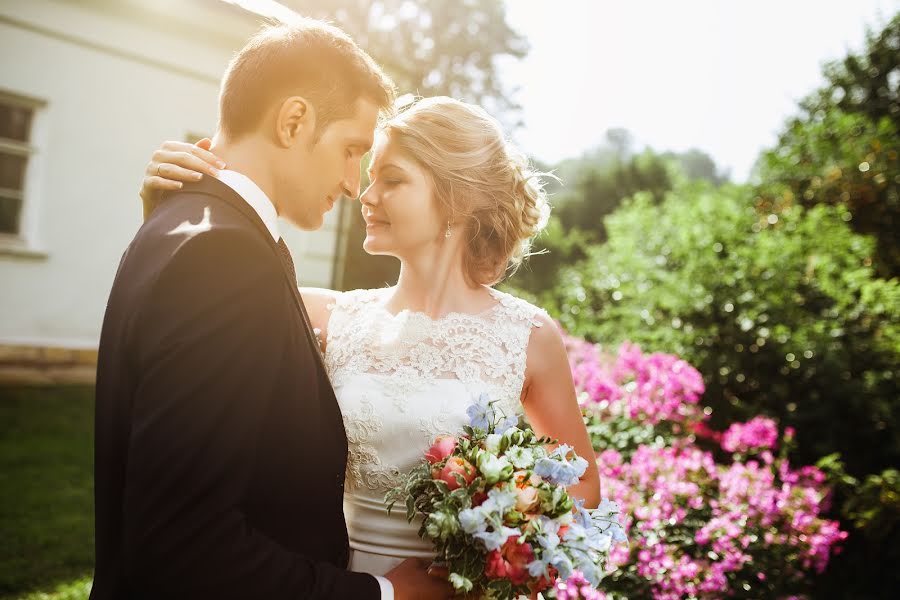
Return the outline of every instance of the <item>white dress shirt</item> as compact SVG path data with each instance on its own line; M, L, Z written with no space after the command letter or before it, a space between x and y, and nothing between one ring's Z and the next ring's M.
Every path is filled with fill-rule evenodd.
M249 205L255 210L277 243L281 239L277 219L278 215L273 203L257 184L248 177L236 171L224 169L219 171L218 179L233 190ZM374 576L377 580L381 591L381 600L394 600L394 592L392 583L384 577Z
M277 218L277 212L273 203L254 181L241 173L228 169L219 171L218 179L232 189L248 204L254 209L268 229L276 242L280 240L280 236Z

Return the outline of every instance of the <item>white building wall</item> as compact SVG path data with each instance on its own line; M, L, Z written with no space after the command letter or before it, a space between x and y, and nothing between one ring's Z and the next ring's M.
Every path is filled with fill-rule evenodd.
M141 207L137 192L144 169L153 150L165 139L184 139L191 134L211 134L215 128L218 82L229 57L259 25L254 16L219 0L174 1L170 0L0 0L0 91L43 101L33 126L32 143L37 149L27 176L24 250L0 243L0 344L96 348L109 291L120 256L141 223ZM308 234L283 223L282 231L294 254L302 285L331 287L337 209L328 216L324 230Z

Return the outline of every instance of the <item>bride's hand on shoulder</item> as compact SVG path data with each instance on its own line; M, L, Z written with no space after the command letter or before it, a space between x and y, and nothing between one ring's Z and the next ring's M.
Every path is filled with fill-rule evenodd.
M197 182L205 175L218 176L218 169L225 168L225 163L217 156L209 151L212 141L208 138L203 138L195 144L176 141L166 141L154 152L145 172L140 192L143 205L145 220L159 204L165 191L179 190L185 182Z

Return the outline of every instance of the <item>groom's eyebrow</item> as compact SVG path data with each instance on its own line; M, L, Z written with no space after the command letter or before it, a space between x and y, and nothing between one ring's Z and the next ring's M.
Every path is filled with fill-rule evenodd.
M360 150L362 154L364 154L370 151L373 143L371 139L363 138L353 138L349 140L349 146Z

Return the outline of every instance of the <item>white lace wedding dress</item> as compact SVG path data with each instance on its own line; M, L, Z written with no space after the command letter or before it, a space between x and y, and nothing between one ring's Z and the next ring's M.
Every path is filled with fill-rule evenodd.
M417 536L420 521L407 522L405 506L397 506L388 517L384 501L385 492L399 483L401 475L417 465L438 434L457 434L468 421L465 410L485 391L508 416L523 413L520 401L525 371L527 345L533 327L542 325L536 318L541 310L522 300L495 290L490 290L497 304L478 315L452 313L435 321L422 313L403 311L394 316L383 307L386 290L358 290L342 294L330 308L325 361L343 416L349 447L344 506L351 547L351 570L382 575L408 557L433 558L430 545Z

